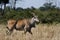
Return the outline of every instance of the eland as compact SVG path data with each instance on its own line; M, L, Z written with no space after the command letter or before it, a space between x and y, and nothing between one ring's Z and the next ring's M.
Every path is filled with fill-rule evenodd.
M35 27L35 23L38 22L39 22L39 20L37 16L36 17L35 13L31 13L33 14L33 17L28 19L25 19L27 18L17 20L11 19L7 21L7 27L10 33L13 32L13 29L20 30L24 30L24 33L29 32L31 34L32 34L31 29L33 27Z

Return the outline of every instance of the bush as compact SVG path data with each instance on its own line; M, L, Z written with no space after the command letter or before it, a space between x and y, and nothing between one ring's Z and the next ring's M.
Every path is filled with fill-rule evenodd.
M49 10L51 9L44 11L39 10L41 9L33 9L35 10L31 9L27 8L28 9L21 9L21 8L17 10L10 9L9 12L7 8L5 11L5 13L3 17L0 17L0 21L2 18L2 21L7 21L9 19L19 19L28 18L32 18L33 15L32 15L30 11L35 12L35 13L38 17L41 22L44 23L51 23L56 22L60 22L60 8L59 10L55 8L53 9L55 10ZM58 11L57 12L57 10L58 10Z

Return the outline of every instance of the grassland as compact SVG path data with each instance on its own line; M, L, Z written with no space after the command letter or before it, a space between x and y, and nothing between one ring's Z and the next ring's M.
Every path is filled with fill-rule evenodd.
M60 23L58 24L54 24L50 25L46 24L42 24L36 25L36 28L32 28L32 30L31 30L33 34L34 35L32 35L27 32L26 36L25 34L21 34L24 32L23 31L19 31L15 30L13 31L12 35L7 35L6 32L7 28L6 30L6 25L4 24L0 24L0 40L60 40Z

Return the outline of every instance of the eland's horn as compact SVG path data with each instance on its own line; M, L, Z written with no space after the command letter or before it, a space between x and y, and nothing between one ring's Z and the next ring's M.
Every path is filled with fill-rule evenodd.
M35 13L32 12L31 14L33 14L33 16L36 16Z

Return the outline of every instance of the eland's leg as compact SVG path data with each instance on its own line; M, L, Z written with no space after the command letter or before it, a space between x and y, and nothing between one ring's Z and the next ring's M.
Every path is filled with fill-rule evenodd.
M31 30L27 31L31 34L32 34Z
M25 28L24 26L24 34L26 34L27 30L26 26Z
M7 27L8 30L6 31L7 35L11 35L12 31L13 33L13 28L10 29Z
M24 33L25 35L28 31L29 25L25 25L24 29Z
M31 29L32 28L28 28L28 32L31 34L32 34Z

